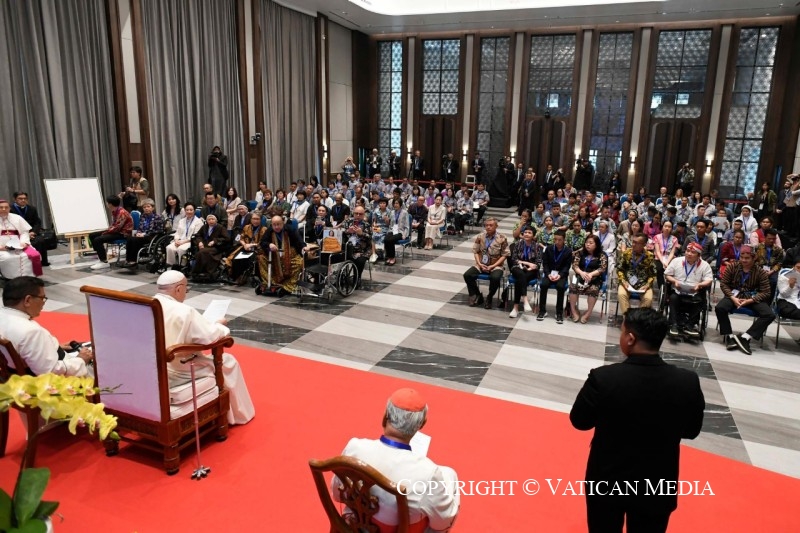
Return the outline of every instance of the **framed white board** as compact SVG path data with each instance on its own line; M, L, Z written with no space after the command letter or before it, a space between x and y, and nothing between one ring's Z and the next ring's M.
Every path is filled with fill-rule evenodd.
M87 233L105 230L110 226L105 201L100 186L98 177L90 178L56 179L45 179L44 183L56 233L60 234L79 233Z

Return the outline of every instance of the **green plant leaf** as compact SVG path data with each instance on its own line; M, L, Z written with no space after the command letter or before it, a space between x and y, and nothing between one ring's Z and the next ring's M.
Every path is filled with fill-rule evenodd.
M34 513L33 517L40 518L49 517L55 512L59 505L59 502L47 501L40 501L39 505Z
M44 521L37 519L31 519L24 525L17 528L9 529L7 533L46 533L47 529L46 523Z
M48 468L30 468L22 471L14 492L13 503L18 526L22 527L30 520L38 507L45 489L49 480L50 472Z
M11 498L4 490L0 489L0 531L5 531L11 529L12 503Z

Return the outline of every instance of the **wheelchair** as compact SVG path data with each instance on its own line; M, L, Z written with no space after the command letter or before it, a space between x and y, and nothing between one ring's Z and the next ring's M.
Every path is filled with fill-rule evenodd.
M222 260L218 262L216 268L213 273L208 276L197 276L192 273L195 263L198 249L194 241L188 250L182 257L179 266L180 271L186 276L186 278L195 282L219 282L230 283L227 273L227 268ZM230 250L227 247L222 253L223 259ZM166 242L164 246L166 249Z
M709 296L709 289L702 289L698 295L699 301L697 302L700 306L700 311L698 324L699 338L693 337L682 330L678 336L668 335L668 339L671 341L683 340L685 342L690 342L694 340L704 341L708 322L709 304L708 306ZM670 320L670 308L669 303L671 298L681 298L682 296L675 292L670 284L666 283L661 287L661 293L659 297L660 306L659 311Z
M318 258L311 258L304 251L304 267L298 285L298 292L297 296L302 300L306 295L320 299L327 299L330 303L336 293L345 298L354 292L359 285L361 280L355 262L347 257L346 248L343 252L331 253L324 253L320 251Z
M172 240L173 233L161 233L153 238L147 246L141 248L137 255L136 261L137 265L142 265L146 266L147 271L151 273L163 273L166 269L166 247Z

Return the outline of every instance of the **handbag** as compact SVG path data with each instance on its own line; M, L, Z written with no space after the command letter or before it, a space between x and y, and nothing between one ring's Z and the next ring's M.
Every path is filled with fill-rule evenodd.
M39 235L37 236L36 240L44 244L45 248L48 250L55 250L58 246L58 239L56 234L54 230L50 229L43 229Z

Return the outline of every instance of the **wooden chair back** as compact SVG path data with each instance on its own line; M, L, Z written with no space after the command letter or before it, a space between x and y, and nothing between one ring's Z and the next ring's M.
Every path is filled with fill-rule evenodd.
M373 487L378 487L394 496L397 504L398 523L395 533L409 533L409 514L407 498L398 488L397 484L390 480L374 468L356 458L345 456L338 456L327 460L310 460L309 464L321 502L330 522L331 533L379 533L380 527L372 521L379 508L378 497L370 493ZM339 499L348 509L343 516L338 511L324 477L325 472L331 472L337 476L342 485L339 494Z
M4 383L14 374L22 376L28 373L27 365L9 340L0 336L0 383ZM12 407L20 411L26 419L27 429L27 440L28 444L20 468L32 468L34 465L37 447L37 441L40 425L40 412L39 408L20 407L12 403ZM0 413L0 458L5 457L10 423L9 418L9 411ZM9 366L6 355L10 358L13 368Z
M101 387L118 388L111 393L100 393L100 401L104 403L107 412L118 417L118 432L124 441L163 452L166 472L172 475L178 471L180 450L194 443L193 412L175 418L171 417L169 381L167 364L175 358L210 350L215 364L215 379L219 397L198 407L198 415L201 427L201 435L214 431L218 440L225 440L228 428L227 413L229 406L229 392L225 390L222 372L222 359L224 348L233 345L232 337L225 337L210 345L187 344L167 347L165 343L163 311L157 299L130 293L84 286L80 289L87 297L92 342L94 349L96 386ZM106 441L106 455L116 455L119 447L117 441Z

